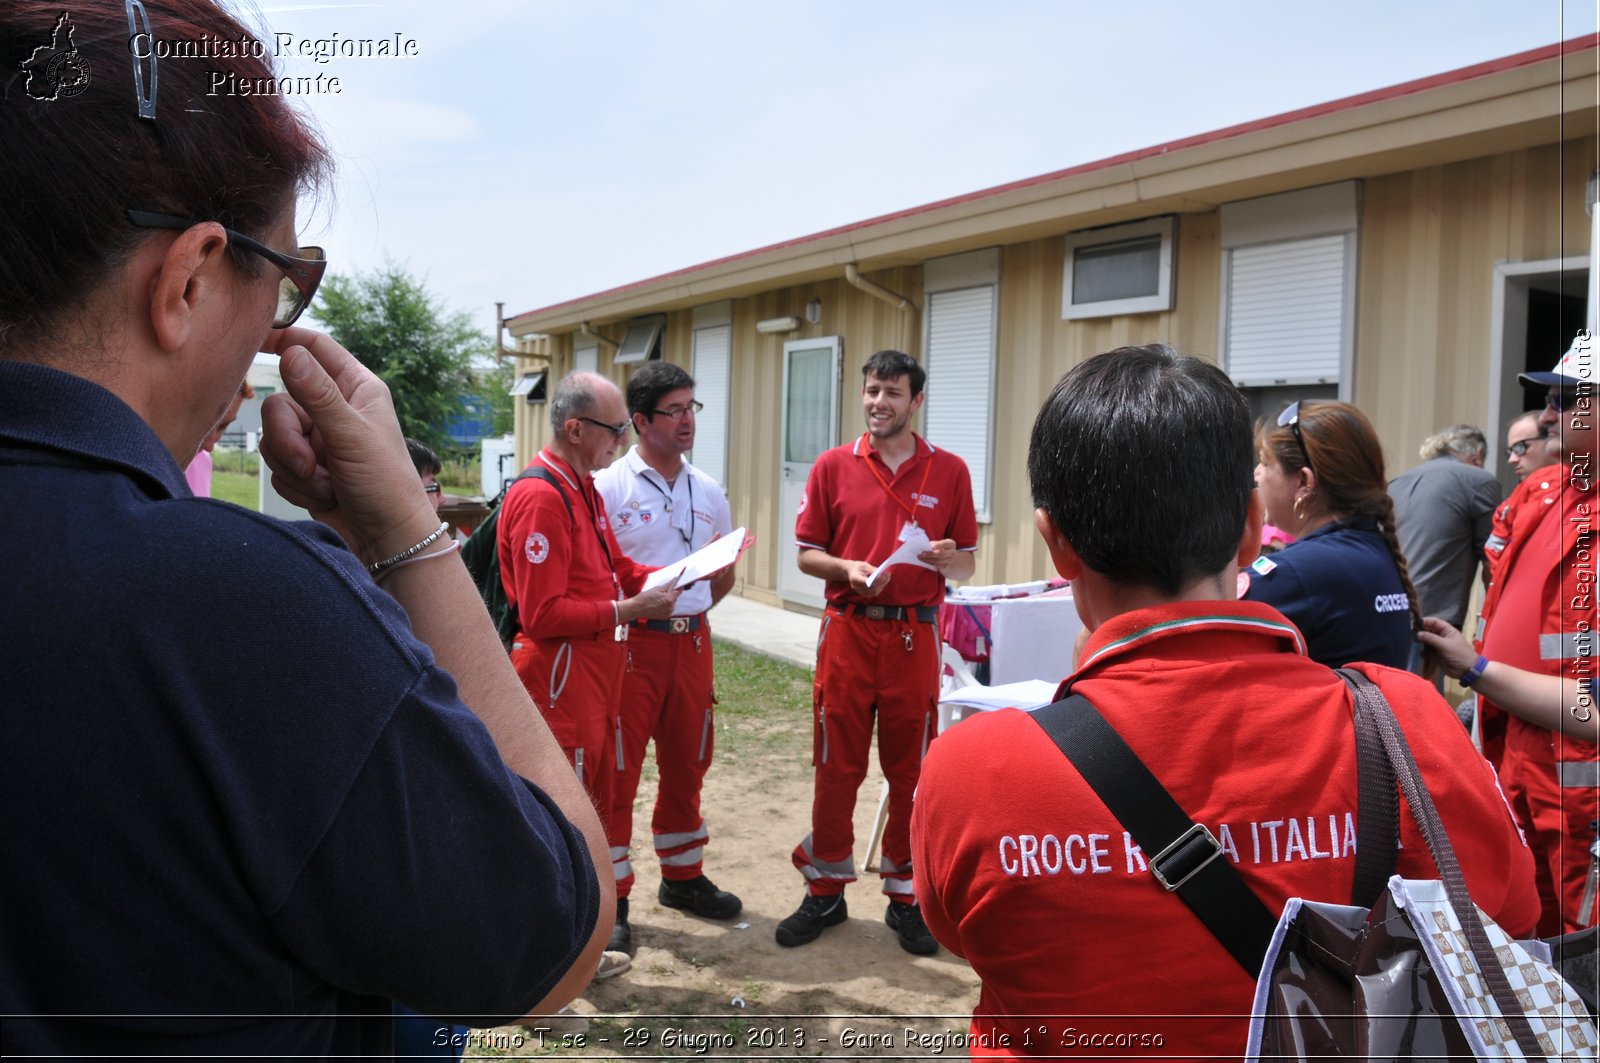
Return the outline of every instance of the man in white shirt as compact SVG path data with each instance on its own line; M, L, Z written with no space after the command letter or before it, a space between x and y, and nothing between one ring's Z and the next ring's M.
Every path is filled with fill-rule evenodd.
M733 587L733 566L684 589L671 619L635 621L629 633L629 663L622 690L618 776L606 828L617 876L618 913L609 949L634 953L627 901L634 879L629 858L633 806L647 744L654 740L660 785L652 817L653 844L663 869L658 902L708 918L729 919L741 912L741 899L716 887L702 872L702 854L709 835L700 811L700 790L714 750L714 705L711 633L705 613ZM620 546L636 562L659 567L675 563L732 529L731 515L722 487L683 458L694 444L696 413L703 407L694 398L694 380L682 368L667 362L649 362L634 375L626 390L628 408L639 442L625 456L594 476Z

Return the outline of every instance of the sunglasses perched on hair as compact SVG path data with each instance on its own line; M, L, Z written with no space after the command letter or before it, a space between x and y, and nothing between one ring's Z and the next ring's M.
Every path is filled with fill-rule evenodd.
M257 254L283 273L279 286L277 310L272 323L272 328L284 328L294 323L312 299L328 266L323 248L312 246L298 247L298 257L286 255L235 230L223 227L231 246ZM152 229L187 230L202 221L163 213L129 209L125 213L135 227Z
M1507 457L1523 457L1534 444L1547 441L1548 436L1545 432L1530 439L1520 440L1506 447Z
M1305 460L1305 466L1315 472L1311 457L1304 441L1299 424L1301 401L1296 400L1283 410L1277 420L1278 427L1289 427Z

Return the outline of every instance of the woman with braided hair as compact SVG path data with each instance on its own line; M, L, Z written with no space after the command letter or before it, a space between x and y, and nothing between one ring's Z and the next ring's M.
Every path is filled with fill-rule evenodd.
M1272 426L1258 425L1256 481L1271 523L1298 537L1295 543L1270 557L1260 557L1251 567L1243 597L1275 606L1305 634L1311 658L1335 668L1359 660L1405 669L1421 618L1420 607L1398 541L1381 446L1368 420L1356 407L1335 400L1291 403Z

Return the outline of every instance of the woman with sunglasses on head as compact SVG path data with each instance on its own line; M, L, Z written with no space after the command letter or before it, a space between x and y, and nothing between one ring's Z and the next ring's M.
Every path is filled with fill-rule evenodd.
M1272 427L1258 426L1256 481L1270 522L1297 537L1296 542L1270 557L1259 558L1250 568L1243 597L1275 606L1300 628L1312 658L1335 668L1357 660L1406 668L1421 615L1397 536L1392 502L1388 494L1381 444L1366 417L1352 405L1335 401L1293 402Z
M13 0L0 7L0 183L11 206L0 234L0 528L13 549L0 556L0 749L0 850L9 856L0 926L0 1052L59 1057L387 1057L391 1001L481 1026L555 1010L590 981L615 911L605 838L591 805L511 669L464 566L449 558L438 519L411 465L386 386L325 335L295 325L325 267L320 251L296 247L296 197L326 173L327 153L306 121L278 96L212 94L211 71L250 83L271 77L270 48L209 0L83 0L70 6ZM261 350L279 353L285 389L264 403L262 451L280 492L320 522L286 523L189 492L182 472ZM250 42L199 63L129 46L135 34L164 42Z

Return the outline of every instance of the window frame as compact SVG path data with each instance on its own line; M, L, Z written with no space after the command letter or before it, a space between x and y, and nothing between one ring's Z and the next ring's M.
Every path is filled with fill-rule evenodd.
M1175 251L1176 219L1173 214L1133 222L1073 232L1066 235L1062 295L1062 320L1072 320L1171 311L1174 306L1176 256ZM1079 252L1150 237L1159 236L1157 291L1152 294L1127 298L1080 303L1073 302L1073 284L1076 259Z

